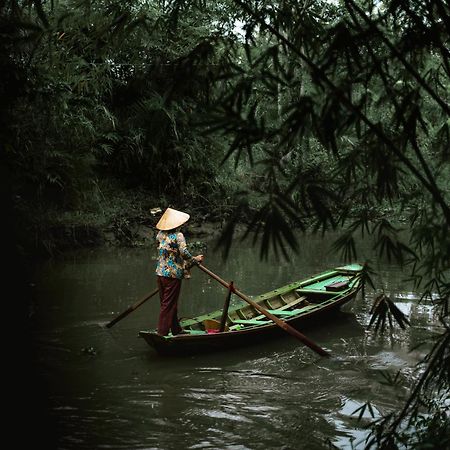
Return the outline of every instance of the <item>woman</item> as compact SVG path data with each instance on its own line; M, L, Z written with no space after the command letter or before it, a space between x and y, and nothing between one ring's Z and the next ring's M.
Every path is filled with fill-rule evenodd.
M156 269L157 281L159 289L160 301L160 314L158 324L158 334L163 335L168 335L170 330L174 336L183 332L177 314L177 306L181 288L181 280L186 277L187 268L196 263L201 263L204 259L203 255L192 256L187 247L183 233L178 228L190 219L189 215L168 207L155 227L159 230L156 238L158 245L158 260Z

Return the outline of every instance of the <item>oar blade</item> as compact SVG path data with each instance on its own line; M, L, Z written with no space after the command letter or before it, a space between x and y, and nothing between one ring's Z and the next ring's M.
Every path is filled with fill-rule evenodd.
M157 287L155 290L148 294L140 300L123 312L121 313L116 317L104 326L107 328L110 328L125 317L127 316L136 309L143 304L157 293L160 291Z

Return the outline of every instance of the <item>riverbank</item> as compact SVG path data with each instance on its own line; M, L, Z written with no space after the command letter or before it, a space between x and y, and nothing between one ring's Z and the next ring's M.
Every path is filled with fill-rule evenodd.
M236 206L228 199L219 203L212 200L195 198L186 196L184 200L170 200L156 196L150 192L140 189L127 189L122 186L109 183L100 190L88 201L78 208L65 211L50 210L27 214L34 218L30 225L31 231L25 240L27 248L37 257L46 257L74 249L107 246L132 247L145 247L153 245L155 238L155 226L164 210L168 206L188 212L191 218L185 232L190 241L201 247L201 240L206 237L210 239L220 236L227 222L231 218ZM397 217L399 223L406 221L405 217L388 207L382 207L372 213L374 219L381 216ZM251 221L252 211L248 208L240 214L237 229L244 230ZM253 208L259 208L256 203ZM293 223L292 228L298 228Z
M79 208L65 211L55 210L38 211L26 214L33 219L28 227L29 231L24 239L27 243L25 247L38 257L50 256L75 249L108 246L131 247L144 247L153 245L155 237L155 226L164 211L168 206L188 212L191 218L186 229L186 236L194 240L219 236L233 208L230 204L217 205L204 199L203 203L189 199L175 201L157 197L150 192L140 189L125 189L119 186L108 185L108 189L104 188ZM246 220L243 215L242 220Z

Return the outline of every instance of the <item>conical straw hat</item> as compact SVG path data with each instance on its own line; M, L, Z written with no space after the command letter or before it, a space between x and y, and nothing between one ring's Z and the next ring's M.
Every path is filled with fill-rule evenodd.
M180 226L189 220L190 215L180 211L171 208L167 208L156 225L157 229L165 231L167 230L171 230Z

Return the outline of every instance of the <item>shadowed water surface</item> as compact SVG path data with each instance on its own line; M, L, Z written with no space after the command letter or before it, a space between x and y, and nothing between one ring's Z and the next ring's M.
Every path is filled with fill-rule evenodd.
M335 320L307 332L308 337L332 353L332 358L321 358L289 336L261 345L218 354L172 358L159 357L137 335L139 330L155 328L159 309L156 296L108 330L104 325L156 286L154 274L155 254L153 249L106 249L74 252L45 264L36 272L33 323L38 369L46 382L58 449L323 449L332 444L340 448L363 448L369 414L365 413L359 423L353 412L370 399L375 415L385 413L397 406L406 392L383 384L382 370L394 375L399 369L406 378L414 376L414 368L426 350L408 352L412 347L430 335L436 324L430 305L417 305L417 296L403 279L407 276L395 265L379 264L382 286L412 321L414 327L379 337L367 329L370 307L375 294L368 291L364 302L360 295ZM318 236L301 236L301 254L291 256L291 262L280 261L272 254L267 261L259 261L258 251L245 242L235 246L225 263L210 250L204 264L223 278L234 281L240 290L250 295L261 293L343 263L330 249L336 235ZM179 313L183 317L190 317L221 308L226 292L203 273L193 268L192 279L183 282ZM373 257L369 243L362 243L361 261Z

